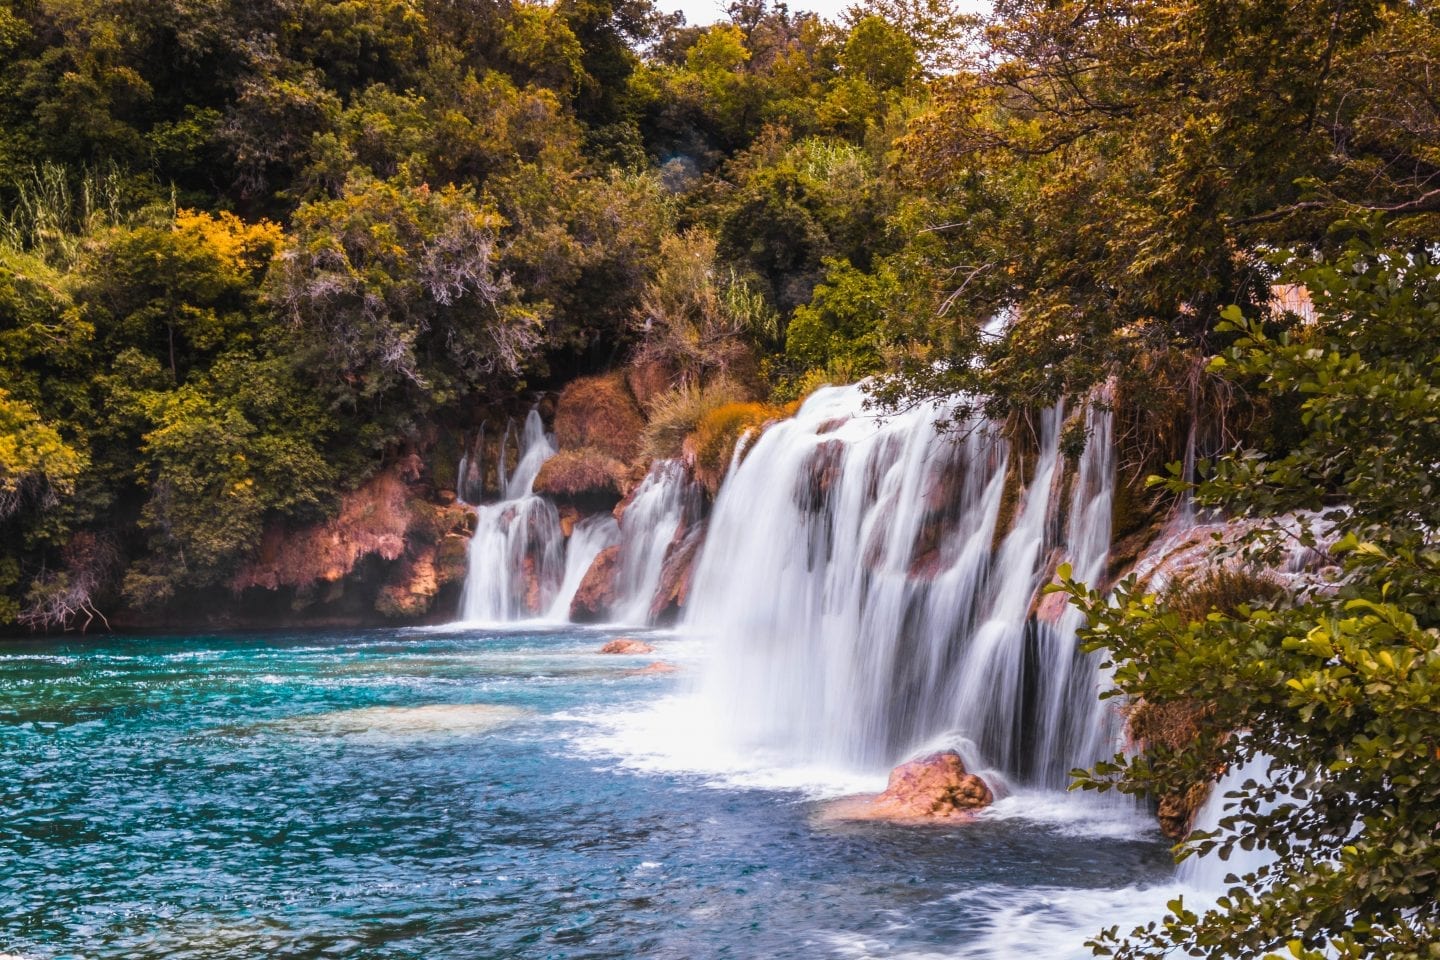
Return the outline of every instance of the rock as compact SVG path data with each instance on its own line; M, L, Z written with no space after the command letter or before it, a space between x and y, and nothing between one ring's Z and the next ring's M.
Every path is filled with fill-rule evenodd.
M660 581L651 605L650 614L651 622L662 623L674 620L686 602L694 569L705 535L705 525L703 522L678 531L663 560Z
M797 506L808 512L819 512L824 508L830 492L842 471L847 447L841 440L829 440L818 444L806 458L799 474L794 492L794 500Z
M581 506L594 512L612 509L620 500L627 487L627 471L623 463L593 447L561 451L544 463L535 479L534 492L549 497L559 503Z
M598 651L603 654L635 655L653 653L655 649L649 644L636 638L622 637L609 641Z
M652 675L667 674L676 672L678 668L673 664L661 661L657 661L649 664L645 667L633 672L637 675Z
M847 798L834 804L828 816L836 819L865 820L926 821L968 819L975 811L993 803L993 793L983 779L967 772L958 752L943 751L906 762L891 772L885 791L878 795Z
M580 378L566 386L558 399L554 421L555 435L562 450L578 450L589 447L610 458L627 463L639 455L645 421L622 374Z
M574 622L596 622L602 620L609 612L615 601L615 582L619 569L618 561L620 548L617 544L601 550L582 580L571 605L570 616Z
M573 506L567 504L558 507L560 529L563 537L568 538L572 536L576 524L582 519L582 515L578 509Z
M403 573L398 582L387 585L381 589L375 603L376 610L385 616L401 618L414 618L425 614L439 590L440 583L435 564L437 550L433 545L422 549L416 557L405 565Z
M406 479L413 465L407 457L342 497L337 516L322 523L294 530L275 523L266 529L257 561L243 567L230 582L231 589L237 593L252 588L274 590L284 587L300 589L319 582L336 582L349 575L364 558L375 556L386 561L395 561L405 553L406 541L415 520Z

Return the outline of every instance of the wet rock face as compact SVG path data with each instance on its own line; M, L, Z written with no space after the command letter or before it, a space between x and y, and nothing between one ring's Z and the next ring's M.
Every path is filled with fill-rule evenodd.
M673 622L677 618L687 599L695 567L705 536L705 524L701 522L687 528L682 527L669 547L663 561L660 583L651 604L650 618L653 623Z
M601 550L582 580L571 605L570 614L572 621L580 623L601 621L608 614L616 600L616 581L619 570L620 546L614 545Z
M824 508L831 490L842 472L846 450L845 444L839 440L829 440L819 444L808 456L798 478L795 493L795 502L803 511L818 512Z
M892 771L885 791L876 798L874 805L880 816L903 818L942 818L967 815L994 802L993 793L981 778L967 771L960 756L955 751L944 751L909 761L897 767Z
M609 641L598 651L602 654L633 655L653 653L655 649L649 644L636 638L622 637Z

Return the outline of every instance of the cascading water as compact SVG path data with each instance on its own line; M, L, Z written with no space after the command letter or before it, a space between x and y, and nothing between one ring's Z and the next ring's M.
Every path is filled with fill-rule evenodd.
M694 521L701 509L699 488L688 477L682 464L673 460L657 461L641 484L624 513L621 525L621 545L615 591L617 600L611 615L617 623L646 624L652 619L651 608L661 579L665 557L683 524Z
M1036 595L1063 551L1081 576L1097 579L1106 561L1113 477L1108 413L1093 404L1085 413L1091 436L1066 498L1060 495L1067 472L1059 452L1063 415L1058 407L1041 417L1038 451L1024 463L992 424L976 420L957 438L935 429L955 408L937 403L881 420L866 413L864 386L824 389L811 396L793 419L774 425L759 438L721 487L695 577L684 626L709 638L714 654L701 688L713 716L741 748L798 762L876 771L941 738L965 746L971 761L1023 782L1062 787L1066 771L1106 753L1113 733L1095 698L1102 680L1092 659L1075 651L1073 618L1063 614L1052 624L1036 624L1031 617Z
M469 567L462 597L461 616L463 621L496 623L537 616L549 608L565 576L565 546L557 509L551 501L533 494L533 484L542 466L555 452L537 411L530 411L520 437L519 456L513 474L505 475L505 441L501 445L497 471L503 499L498 503L476 506L476 529L469 546Z
M572 602L587 572L601 551L620 541L620 528L614 518L607 515L599 515L587 518L577 523L567 543L565 553L565 571L563 581L546 615L548 621L569 622Z
M484 481L483 458L485 431L485 425L483 421L478 430L473 444L463 452L457 468L456 481L456 496L461 503L478 504L484 499Z

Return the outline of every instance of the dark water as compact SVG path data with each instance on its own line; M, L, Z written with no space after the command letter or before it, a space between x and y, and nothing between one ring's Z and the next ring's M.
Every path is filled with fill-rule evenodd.
M27 958L476 958L1084 956L1083 937L1141 901L1158 900L1170 872L1167 849L1156 837L1090 837L1055 820L993 819L954 829L825 824L815 803L798 793L724 786L694 774L643 772L586 743L603 716L661 698L683 680L633 672L649 660L595 655L606 635L595 632L371 633L347 635L233 636L10 644L0 649L0 952Z

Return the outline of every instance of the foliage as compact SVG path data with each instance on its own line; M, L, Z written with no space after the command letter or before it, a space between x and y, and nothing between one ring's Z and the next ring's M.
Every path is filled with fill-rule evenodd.
M766 331L770 316L762 300L758 302L743 280L733 275L719 275L716 241L702 230L694 229L680 236L662 240L660 262L654 279L645 289L634 320L641 339L635 358L642 363L655 363L675 372L679 386L695 385L713 377L724 377L747 356L746 334Z
M1236 452L1220 460L1196 492L1201 502L1264 518L1245 549L1252 559L1272 561L1294 539L1305 549L1327 549L1340 567L1335 580L1281 596L1262 590L1251 603L1209 595L1203 618L1192 598L1145 595L1132 581L1119 587L1113 602L1062 576L1064 587L1089 615L1086 646L1105 649L1115 669L1116 694L1160 704L1189 698L1211 705L1193 745L1105 763L1079 779L1085 787L1165 794L1257 757L1268 758L1268 782L1250 782L1233 800L1217 834L1193 837L1183 852L1262 848L1274 862L1242 877L1215 908L1195 912L1176 900L1168 918L1123 936L1113 928L1097 939L1099 953L1123 957L1168 956L1175 947L1198 956L1390 957L1429 958L1440 935L1440 834L1440 782L1433 706L1440 686L1440 508L1434 488L1440 440L1440 273L1428 244L1385 245L1363 228L1332 259L1290 264L1315 299L1315 324L1278 335L1237 309L1227 309L1225 323L1239 338L1214 364L1234 377L1258 378L1268 394L1297 400L1300 433L1289 450Z
M333 377L356 402L373 400L393 391L408 390L414 401L447 400L453 390L474 386L491 377L517 379L539 342L538 317L521 303L507 277L496 269L499 216L476 201L473 192L452 186L439 190L393 181L362 180L350 185L339 199L309 202L295 214L292 240L280 254L270 280L270 295L278 310L322 356Z
M993 5L976 68L939 81L936 99L905 142L909 176L943 202L929 225L947 240L941 269L951 271L949 313L959 328L945 355L911 365L906 398L962 390L988 395L994 414L1039 405L1133 370L1140 355L1175 348L1212 353L1227 341L1214 327L1219 308L1233 303L1255 316L1270 300L1267 249L1336 248L1325 226L1358 211L1378 211L1404 236L1433 236L1440 191L1435 191L1435 145L1440 132L1433 65L1440 52L1436 20L1426 5L1314 0L1278 8L1263 0L1219 4L1189 0L1177 3L1010 0ZM997 315L1011 319L1002 337L984 335Z
M29 404L10 397L7 391L0 389L0 520L7 518L18 510L27 497L50 503L60 496L73 492L76 479L85 465L85 456L65 441L54 427L44 422Z
M729 379L719 379L703 385L691 384L677 387L657 396L650 404L644 435L644 454L653 459L672 459L682 457L684 440L696 431L701 421L717 408L750 400L749 394L740 386Z

